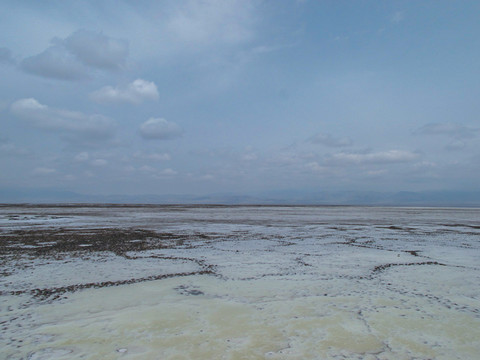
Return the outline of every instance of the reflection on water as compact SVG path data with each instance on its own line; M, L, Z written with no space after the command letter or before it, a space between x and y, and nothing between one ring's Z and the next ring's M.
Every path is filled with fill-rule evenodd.
M159 207L0 208L0 225L2 229L1 328L0 346L4 357L14 359L417 359L477 359L480 348L480 274L479 209L392 209L344 207Z

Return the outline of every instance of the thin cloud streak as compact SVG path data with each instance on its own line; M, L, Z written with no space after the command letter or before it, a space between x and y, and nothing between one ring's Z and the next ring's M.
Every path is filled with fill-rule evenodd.
M480 131L480 128L476 128L472 127L459 123L448 122L446 123L430 123L425 125L421 127L415 131L416 134L427 135L443 135L460 140L465 139L470 139L476 137L478 132Z
M329 147L346 147L350 146L354 143L351 139L347 137L337 138L329 134L318 133L310 138L309 139L310 142L314 144L318 144L323 145Z
M347 163L352 164L388 164L410 162L418 159L419 155L415 153L409 151L395 150L389 150L389 151L369 153L364 154L356 153L346 153L342 152L331 155L329 159L329 163L338 163L343 164Z

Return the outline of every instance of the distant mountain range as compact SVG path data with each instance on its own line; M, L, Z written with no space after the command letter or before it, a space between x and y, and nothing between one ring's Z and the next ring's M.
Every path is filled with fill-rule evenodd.
M0 203L110 203L114 204L127 203L150 204L215 204L238 205L252 204L281 205L358 205L413 206L443 206L480 207L480 191L455 191L391 192L357 191L317 191L286 190L247 194L219 193L199 196L186 194L156 195L143 194L137 195L91 195L53 189L25 189L3 188L0 192Z

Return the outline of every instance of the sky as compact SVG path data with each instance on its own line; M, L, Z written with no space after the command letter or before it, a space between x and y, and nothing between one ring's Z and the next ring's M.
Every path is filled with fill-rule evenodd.
M250 193L281 190L328 191L373 191L480 190L480 1L319 1L307 0L101 1L2 1L0 16L0 188L55 188L90 194L173 194Z

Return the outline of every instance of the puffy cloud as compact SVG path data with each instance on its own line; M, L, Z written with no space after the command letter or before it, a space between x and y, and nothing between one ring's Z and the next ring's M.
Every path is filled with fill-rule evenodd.
M433 123L427 124L421 127L415 131L416 134L429 135L443 135L448 136L452 138L458 139L462 139L473 138L480 129L478 128L474 128L458 123L448 122L446 123Z
M128 53L128 43L123 40L111 38L99 33L83 30L79 30L63 40L56 38L52 40L52 45L41 53L24 59L21 63L21 68L27 72L44 77L66 80L76 80L84 78L88 76L90 69L113 70L120 68L125 64Z
M106 86L90 94L91 99L98 103L119 102L127 102L137 104L141 103L144 100L158 100L159 96L158 89L154 82L150 82L142 79L138 79L124 87L118 87Z
M407 151L395 150L389 150L391 151L368 153L347 153L343 152L334 154L329 157L329 162L338 163L368 164L398 163L407 162L413 161L418 158L418 154L411 152Z
M2 47L0 49L0 64L12 64L15 62L12 56L11 52L8 48Z
M350 138L345 137L341 138L337 138L330 135L331 134L326 134L318 133L310 138L309 141L315 144L319 144L330 147L344 147L351 146L353 142Z
M176 138L181 136L183 132L180 126L173 122L170 122L162 118L151 118L140 126L140 135L145 139L151 139L164 140Z
M93 115L87 115L80 112L51 108L40 103L35 98L28 98L16 101L11 106L11 112L16 116L37 128L77 136L85 136L91 139L105 139L111 137L115 130L115 125L114 121L104 116L95 114Z

